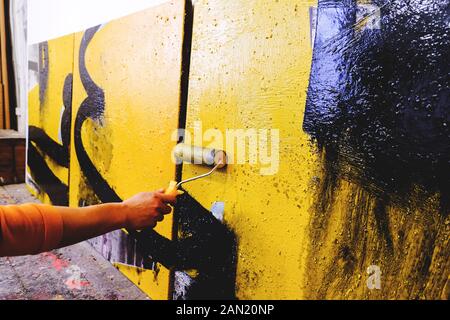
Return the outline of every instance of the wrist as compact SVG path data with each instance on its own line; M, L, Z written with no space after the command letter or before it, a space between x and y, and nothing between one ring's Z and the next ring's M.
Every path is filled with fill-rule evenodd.
M112 220L114 224L115 229L117 229L126 228L127 224L127 214L126 205L122 203L111 203L105 205L109 206L108 210L111 215Z

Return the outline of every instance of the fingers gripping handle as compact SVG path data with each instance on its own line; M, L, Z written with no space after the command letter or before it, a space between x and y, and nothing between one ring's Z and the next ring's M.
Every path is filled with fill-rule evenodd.
M164 192L166 194L172 194L176 192L177 192L178 188L177 183L176 181L171 181L169 184L169 185Z

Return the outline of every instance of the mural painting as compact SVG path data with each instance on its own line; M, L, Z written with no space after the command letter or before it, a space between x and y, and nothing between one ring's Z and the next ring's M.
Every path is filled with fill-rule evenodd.
M28 152L28 183L44 202L82 206L104 202L117 202L143 190L157 190L170 182L206 173L210 168L185 163L176 165L171 156L176 129L186 129L185 143L225 150L231 157L241 143L249 146L252 132L267 133L242 164L233 162L210 177L186 184L173 213L154 229L131 235L121 230L91 240L91 244L153 299L389 299L449 299L449 149L448 74L445 63L449 43L445 1L416 1L410 5L401 0L339 1L200 0L195 2L173 1L72 35L41 44L30 74L35 81L30 92L30 122ZM212 134L202 140L186 141L188 135L205 134L210 128L223 134L232 128L248 134L242 139L226 136L226 144ZM250 155L262 155L265 142L272 147L267 157L277 160L275 166Z

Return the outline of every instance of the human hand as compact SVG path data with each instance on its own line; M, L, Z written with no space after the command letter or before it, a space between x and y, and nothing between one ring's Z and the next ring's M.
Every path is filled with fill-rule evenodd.
M125 228L133 230L139 230L147 228L154 228L156 224L164 219L164 215L171 213L172 209L168 204L175 204L177 193L164 194L164 190L159 190L156 192L143 192L136 195L127 200L123 201L122 206L125 217Z

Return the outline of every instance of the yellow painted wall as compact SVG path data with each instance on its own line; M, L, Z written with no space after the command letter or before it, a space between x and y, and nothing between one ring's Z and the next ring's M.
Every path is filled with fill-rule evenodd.
M309 209L313 200L311 193L312 181L318 166L318 159L309 142L309 137L301 130L312 55L309 10L317 1L198 1L195 6L193 41L187 123L187 127L192 133L196 121L201 121L204 129L216 128L225 133L225 129L268 128L280 129L280 166L277 174L265 176L260 175L261 166L249 164L228 166L225 172L218 173L209 178L185 185L186 190L208 210L215 201L225 201L224 221L238 236L237 297L243 299L296 299L304 297L305 277L304 261L306 252ZM206 172L205 168L184 164L183 169L183 178ZM205 141L204 145L222 147Z

